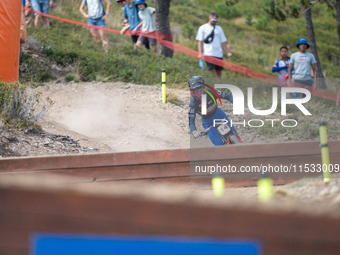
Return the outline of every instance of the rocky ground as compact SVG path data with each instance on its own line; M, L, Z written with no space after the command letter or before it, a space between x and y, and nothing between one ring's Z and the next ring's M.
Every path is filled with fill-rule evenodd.
M63 155L75 154L82 153L94 153L98 151L98 149L89 147L84 147L80 146L79 142L73 139L67 135L54 135L39 129L29 130L31 129L7 129L3 127L0 130L0 157L15 157L22 156Z

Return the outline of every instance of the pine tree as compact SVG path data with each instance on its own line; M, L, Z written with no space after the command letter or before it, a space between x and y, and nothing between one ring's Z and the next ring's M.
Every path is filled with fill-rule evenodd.
M247 13L246 19L246 23L247 25L252 26L253 24L252 20L253 18L251 13Z

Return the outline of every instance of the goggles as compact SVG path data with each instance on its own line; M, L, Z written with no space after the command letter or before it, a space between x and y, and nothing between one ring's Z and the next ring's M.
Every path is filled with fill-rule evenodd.
M219 20L211 19L211 21L216 23L220 21Z
M196 89L196 90L191 91L191 95L192 94L195 96L200 96L204 94L205 92L204 91L200 89Z

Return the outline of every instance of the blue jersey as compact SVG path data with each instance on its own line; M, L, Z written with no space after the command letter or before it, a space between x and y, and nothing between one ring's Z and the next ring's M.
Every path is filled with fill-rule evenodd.
M290 60L289 56L287 61L284 61L282 58L275 63L272 68L272 72L277 72L278 74L278 76L281 80L287 73L288 75L288 69L290 61Z
M201 101L200 99L198 100L193 97L191 99L189 106L189 113L188 111L189 117L189 127L191 131L192 132L196 130L195 121L196 113L203 116L202 117L202 119L208 119L214 115L217 111L218 107L218 105L214 103L218 100L217 96L214 92L209 89L207 89L214 98L214 100L208 93L207 98L207 105L206 110L207 108L207 113L206 115L202 115L201 111ZM233 99L232 95L216 90L217 94L222 98L228 100L232 103L233 103Z

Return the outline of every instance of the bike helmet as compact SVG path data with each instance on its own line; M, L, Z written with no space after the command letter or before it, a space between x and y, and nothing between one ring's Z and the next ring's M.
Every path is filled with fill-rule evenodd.
M193 76L193 77L189 79L188 84L189 89L190 91L205 87L205 81L203 77L201 76Z
M203 77L201 76L193 76L193 77L189 79L188 84L189 89L191 94L195 99L199 100L202 94L204 94L204 91L201 89L205 88L205 81Z

